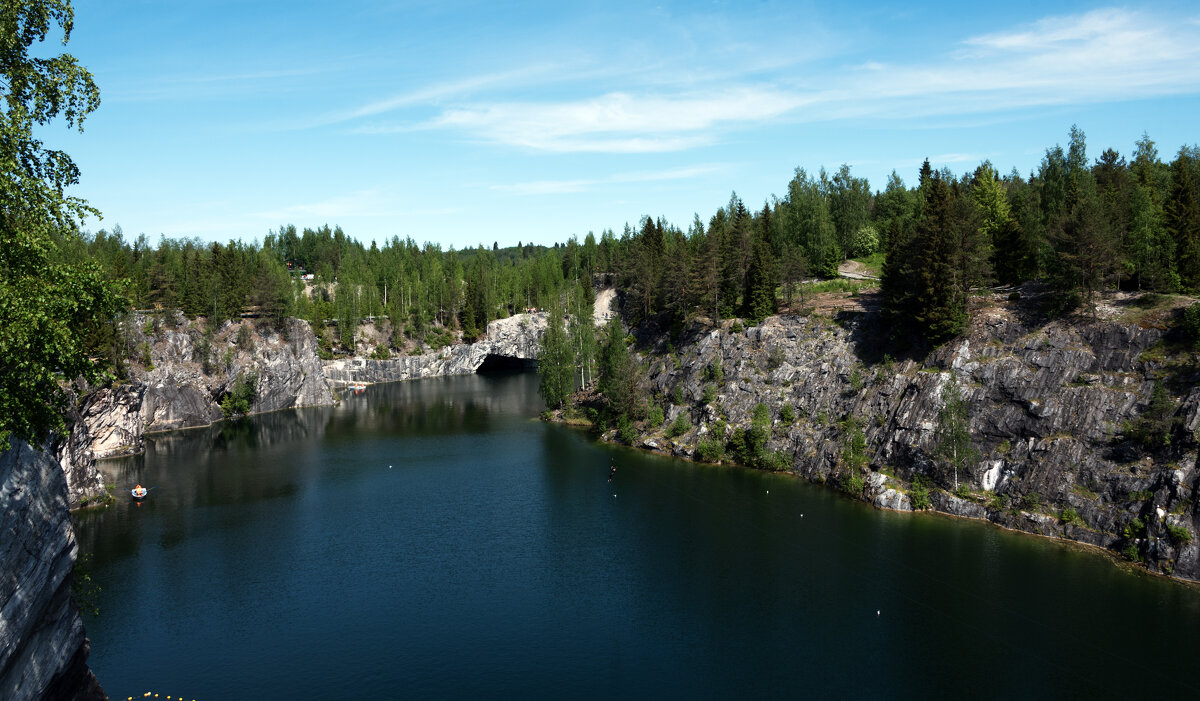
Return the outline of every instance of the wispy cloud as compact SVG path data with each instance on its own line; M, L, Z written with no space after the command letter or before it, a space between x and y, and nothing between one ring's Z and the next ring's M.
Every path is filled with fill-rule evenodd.
M589 151L628 153L674 151L710 143L714 136L713 130L734 124L743 125L772 120L806 103L808 98L768 88L750 86L700 94L653 96L611 93L590 99L553 103L499 103L448 110L427 126L461 129L487 140L540 150L558 152Z
M613 184L681 180L693 178L722 170L724 166L713 164L708 164L667 170L633 173L616 174L604 178L590 179L549 180L525 182L503 185L493 185L489 189L523 195L539 195L577 193L592 190L599 186Z
M538 77L552 74L556 68L550 65L533 65L506 71L469 77L426 86L365 104L354 109L330 115L324 123L338 123L383 114L407 107L435 103L444 99L485 91L491 91L520 84L525 84Z
M443 107L436 117L389 124L361 125L356 131L375 134L428 129L459 132L470 139L547 152L637 153L679 151L715 143L730 131L781 122L812 122L851 118L902 119L1007 112L1041 106L1118 101L1200 91L1200 26L1191 18L1166 17L1127 9L1103 9L1075 15L1044 18L1026 26L965 38L948 54L924 63L863 62L830 71L805 73L805 85L799 88L782 71L773 79L760 75L752 85L726 81L703 86L692 83L686 93L640 88L604 92L596 96L562 100L474 102ZM347 120L383 114L407 106L460 95L498 80L519 81L540 72L541 68L467 79L369 104L344 115Z

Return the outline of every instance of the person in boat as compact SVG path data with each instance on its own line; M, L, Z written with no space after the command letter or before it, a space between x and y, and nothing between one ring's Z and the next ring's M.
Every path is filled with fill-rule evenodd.
M610 474L609 472L608 482L610 482L614 479L617 468L613 463L610 468Z

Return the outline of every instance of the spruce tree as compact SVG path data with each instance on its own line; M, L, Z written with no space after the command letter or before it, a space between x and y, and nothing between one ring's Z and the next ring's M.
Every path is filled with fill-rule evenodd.
M556 409L562 405L573 389L573 381L575 365L575 353L564 327L562 306L555 300L548 309L547 328L542 337L538 357L539 392L549 408Z
M1191 291L1200 290L1200 190L1200 178L1196 175L1200 166L1200 152L1184 147L1171 164L1171 189L1164 208L1166 227L1174 240L1178 273L1182 287Z
M634 375L631 358L625 342L625 336L620 320L614 317L606 328L606 338L599 355L597 389L604 398L610 418L615 421L621 417L631 416L635 400L634 389Z

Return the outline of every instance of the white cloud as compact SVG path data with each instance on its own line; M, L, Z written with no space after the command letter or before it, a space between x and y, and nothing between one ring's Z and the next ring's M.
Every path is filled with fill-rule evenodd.
M729 125L743 125L772 120L804 104L808 98L768 88L751 86L699 94L671 95L637 95L626 93L611 93L590 99L553 103L504 102L448 110L426 126L462 129L491 141L548 151L658 152L680 150L709 143L713 137L713 131Z
M610 75L604 81L582 78L571 89L586 96L560 99L475 101L444 106L433 119L422 117L390 124L361 125L353 131L378 134L437 129L459 133L466 139L549 152L649 153L687 150L715 143L731 131L768 124L830 121L849 118L902 119L1007 113L1056 105L1110 102L1199 92L1200 88L1200 25L1192 18L1171 17L1112 7L1075 15L1047 17L1027 25L963 39L948 54L920 63L861 61L836 69L779 69L765 73L747 70L739 74L735 65L720 81L690 75L686 90L671 90L668 75L646 75L645 68L628 67L622 89L598 89L623 77ZM420 104L426 106L501 83L514 84L545 73L545 68L531 68L452 82L365 105L343 116L347 120L375 116ZM581 182L541 183L530 191L578 191ZM752 72L756 75L754 84L737 84ZM668 62L654 71L672 70Z

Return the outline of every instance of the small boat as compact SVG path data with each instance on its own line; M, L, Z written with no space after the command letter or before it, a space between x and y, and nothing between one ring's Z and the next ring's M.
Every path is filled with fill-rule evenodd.
M148 489L139 485L131 490L132 497L139 500L147 496L148 492Z

